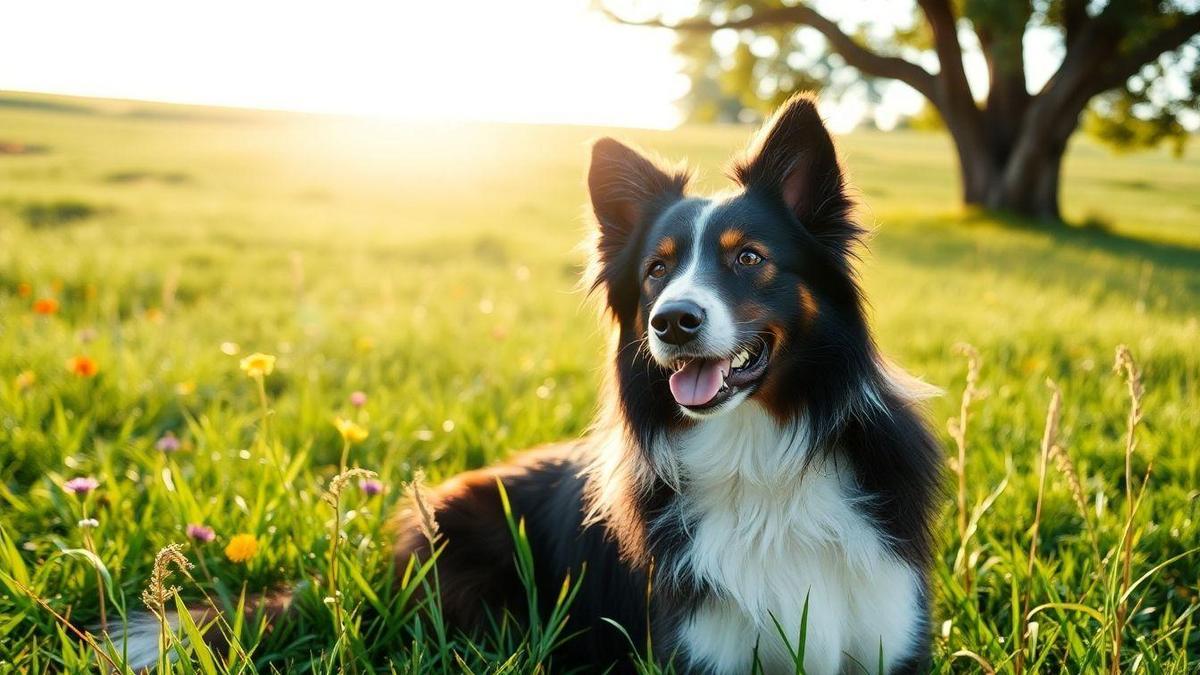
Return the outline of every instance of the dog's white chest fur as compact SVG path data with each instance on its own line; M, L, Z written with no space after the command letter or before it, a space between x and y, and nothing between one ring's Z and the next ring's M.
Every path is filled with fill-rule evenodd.
M672 451L684 490L678 502L690 541L682 558L667 573L688 571L716 592L682 625L677 636L681 653L690 666L718 673L749 673L755 648L766 673L794 672L793 660L772 616L787 635L793 650L797 648L806 598L808 607L804 662L807 673L877 672L882 652L884 672L910 655L921 631L921 586L918 572L892 554L878 533L855 506L856 494L847 467L837 468L834 462L818 460L801 472L809 440L804 426L794 433L781 429L757 404L748 402L723 416L702 422L673 444Z

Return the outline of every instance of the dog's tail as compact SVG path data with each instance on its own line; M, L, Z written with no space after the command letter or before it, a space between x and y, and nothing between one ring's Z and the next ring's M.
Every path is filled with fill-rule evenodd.
M214 654L222 658L228 654L235 638L231 633L235 623L245 626L263 626L264 631L270 630L291 609L293 589L246 596L241 603L242 622L235 622L231 616L207 603L187 606L188 617L200 632L204 645ZM133 612L123 621L110 621L107 630L108 639L129 668L138 672L153 668L160 662L163 625L159 617L151 612ZM167 610L165 617L169 630L176 635L180 634L181 618L175 610ZM173 659L171 644L167 644L168 657ZM185 631L182 642L189 642Z

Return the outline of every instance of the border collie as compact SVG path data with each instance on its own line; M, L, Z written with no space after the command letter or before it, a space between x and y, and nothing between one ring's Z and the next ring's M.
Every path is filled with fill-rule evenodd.
M853 266L864 232L851 218L852 205L833 144L810 97L795 97L776 114L731 173L740 188L725 196L705 198L687 194L688 173L667 169L614 139L601 139L593 145L588 185L597 224L590 279L615 327L610 385L594 431L582 440L525 453L508 463L455 476L426 499L439 533L437 567L443 614L452 626L470 633L504 610L522 618L528 607L498 484L502 482L515 518L523 519L533 554L539 598L552 603L568 573L578 588L564 635L573 635L553 656L555 669L632 671L634 643L652 645L652 657L685 673L793 672L800 634L805 634L803 665L808 674L920 672L929 654L929 577L942 457L917 408L928 388L885 363L872 340ZM398 570L432 555L419 514L402 513L395 555ZM157 629L128 629L129 654L156 654ZM276 615L287 602L273 596L257 602Z
M852 263L864 232L851 218L852 205L832 142L810 97L795 97L770 121L732 175L741 189L727 196L704 198L687 194L688 173L667 169L615 140L604 138L593 145L588 185L597 225L590 280L616 326L610 392L593 433L578 442L532 451L507 464L461 474L434 491L429 501L445 547L437 561L444 616L466 631L483 625L489 611L521 612L526 602L496 481L502 482L515 517L524 519L533 552L540 598L554 599L567 573L579 586L566 633L582 630L555 655L561 665L608 667L632 646L607 620L619 623L636 642L647 636L656 657L688 672L750 673L756 658L765 673L791 672L802 629L806 673L917 672L928 656L930 566L942 457L916 406L929 388L885 364L872 341ZM397 565L428 556L430 545L411 516L402 520Z

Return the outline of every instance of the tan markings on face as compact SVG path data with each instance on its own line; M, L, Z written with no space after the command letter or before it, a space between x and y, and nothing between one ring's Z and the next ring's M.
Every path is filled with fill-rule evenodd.
M743 240L745 235L741 230L734 228L724 230L721 235L719 241L721 248L728 252L740 245Z
M674 237L664 237L658 244L655 251L656 255L662 258L670 258L674 256L676 251L676 243Z
M801 283L798 287L799 300L804 326L811 326L818 316L819 310L819 305L815 297L809 289Z
M755 393L755 397L763 403L768 412L782 424L786 423L789 418L788 406L780 399L779 390L780 382L773 369L768 372L765 380ZM770 324L765 327L773 335L774 341L772 359L776 356L787 342L787 332L782 326L775 324Z

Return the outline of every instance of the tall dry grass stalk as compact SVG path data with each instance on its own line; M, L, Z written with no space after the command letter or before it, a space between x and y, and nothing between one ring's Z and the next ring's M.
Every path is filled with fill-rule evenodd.
M374 471L358 468L353 468L343 471L332 478L327 489L322 495L322 499L334 509L333 527L331 533L329 572L329 590L339 627L339 631L343 628L340 595L338 581L338 550L341 537L341 516L340 499L346 485L355 479L366 479L378 477Z
M166 657L171 630L167 616L166 604L181 589L169 584L172 565L191 580L189 570L193 567L183 553L181 545L173 543L164 547L157 552L149 584L141 595L142 600L158 620L160 627L159 646L160 662L159 666L160 672L167 672Z
M436 544L440 536L438 525L433 515L433 510L429 505L423 493L425 486L425 475L423 471L417 470L407 488L408 496L412 503L412 507L418 516L417 520L423 535L432 547Z
M1116 621L1113 628L1113 647L1110 671L1113 675L1120 673L1120 655L1125 624L1128 617L1128 605L1126 594L1131 582L1133 524L1138 500L1134 499L1132 459L1136 448L1136 429L1142 418L1142 401L1144 393L1141 371L1127 346L1121 345L1116 348L1114 372L1125 377L1130 403L1125 440L1125 464L1126 520L1121 543L1121 580L1116 611Z
M957 458L951 463L957 478L957 505L960 540L965 539L968 523L966 488L966 435L968 424L970 406L976 395L980 368L979 352L969 343L960 343L953 348L955 352L967 358L967 375L960 406L959 418L950 418L947 424L948 432L957 445Z
M1033 574L1036 563L1040 524L1042 515L1047 469L1050 458L1058 444L1058 433L1061 414L1061 391L1054 381L1048 379L1046 383L1051 391L1051 399L1048 407L1044 432L1040 446L1038 469L1038 487L1034 518L1031 529L1029 553L1027 558L1026 583L1021 603L1020 618L1021 622L1027 621L1033 584ZM1017 675L1023 671L1025 654L1025 626L1020 626L1017 631L1018 640L1014 670Z

